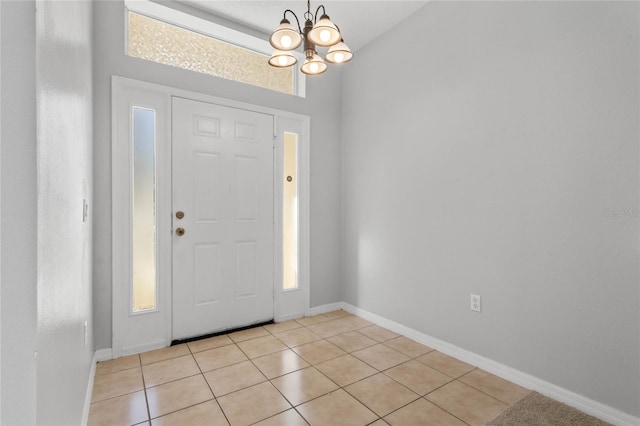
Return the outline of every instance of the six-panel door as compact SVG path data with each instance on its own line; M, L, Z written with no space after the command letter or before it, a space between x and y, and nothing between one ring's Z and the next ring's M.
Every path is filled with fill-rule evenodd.
M174 97L172 107L173 296L173 339L182 339L273 319L273 263L274 259L273 210L273 116L259 113Z

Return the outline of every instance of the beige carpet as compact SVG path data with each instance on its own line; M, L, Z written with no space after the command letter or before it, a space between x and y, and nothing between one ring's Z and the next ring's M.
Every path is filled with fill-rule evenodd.
M486 424L492 426L610 426L609 424L564 404L546 397L536 392L532 392L511 406L494 419Z

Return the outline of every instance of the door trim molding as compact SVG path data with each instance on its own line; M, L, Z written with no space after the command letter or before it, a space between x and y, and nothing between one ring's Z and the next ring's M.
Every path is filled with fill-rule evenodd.
M299 211L300 243L299 254L301 285L300 289L305 305L299 314L286 314L279 308L281 279L276 272L274 276L274 320L279 321L308 314L310 307L310 193L310 117L303 115L276 109L203 94L114 75L112 79L112 281L112 349L114 358L131 353L169 345L172 339L171 270L171 124L171 98L178 97L266 114L274 116L274 169L283 165L276 154L281 143L281 123L289 121L298 122L303 130L301 135ZM123 149L122 140L128 138L129 124L122 121L122 102L133 92L153 94L166 108L164 116L158 118L158 128L163 127L166 143L158 148L168 154L168 161L157 161L158 194L168 192L168 199L158 201L157 209L158 267L164 264L164 269L158 271L158 308L155 319L165 326L163 339L149 337L149 341L139 341L135 347L123 348L123 338L128 326L122 304L124 299L122 291L131 276L130 248L131 244L131 225L130 184L132 180L130 162L122 160L131 154ZM274 191L274 254L275 270L282 264L281 239L281 216L275 206L282 204L281 191ZM274 186L276 176L274 172Z
M276 260L275 269L275 283L280 285L275 290L274 321L284 321L309 315L310 305L310 163L310 118L305 116L299 117L281 116L276 123L276 142L274 152L274 191L276 202L274 206L275 229L274 227ZM283 212L282 208L283 200L283 160L284 154L283 149L285 132L297 133L298 137L298 156L297 161L299 173L297 177L298 183L298 288L284 290L282 286L283 280Z
M130 80L113 77L112 82L112 325L112 354L114 358L166 346L170 341L170 321L171 235L162 231L171 227L170 216L161 214L171 202L171 187L165 171L171 167L170 124L170 99L163 93ZM131 111L132 106L149 108L156 111L156 262L157 272L156 309L146 312L132 313L130 308L133 271L132 256L132 178Z

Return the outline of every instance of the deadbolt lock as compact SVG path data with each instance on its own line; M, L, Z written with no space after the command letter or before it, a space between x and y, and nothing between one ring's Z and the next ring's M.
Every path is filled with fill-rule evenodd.
M178 227L176 230L176 235L181 236L183 236L185 233L185 229L181 227Z
M176 217L177 219L181 219L184 218L184 212L182 211L177 211L176 213Z

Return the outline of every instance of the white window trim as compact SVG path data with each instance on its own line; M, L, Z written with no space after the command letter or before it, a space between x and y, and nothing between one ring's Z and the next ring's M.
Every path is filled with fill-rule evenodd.
M125 0L125 10L155 19L214 38L221 41L270 56L274 50L268 41L215 23L147 0ZM305 58L301 52L293 51L292 54L297 58L298 62L294 67L293 77L294 81L294 95L305 98L306 94L306 76L298 71ZM128 26L125 25L126 32L125 37L125 54L128 50Z
M275 304L274 317L276 321L283 321L309 315L310 311L310 146L310 117L287 113L281 113L276 116L276 143L274 153L274 184L275 196L274 215L276 219L274 231L275 238ZM283 186L284 179L283 170L284 153L283 149L285 132L297 133L298 137L298 234L298 287L290 289L283 289Z
M170 182L165 171L170 169L170 129L168 120L170 116L170 97L127 80L114 78L112 86L112 270L112 314L113 318L112 353L114 358L167 346L170 342L171 276L171 235L161 231L171 227L170 218L157 213L166 210L171 201ZM133 277L132 250L133 246L133 200L132 196L133 166L131 120L131 109L135 106L156 110L156 290L156 309L137 312L132 312L131 305Z

